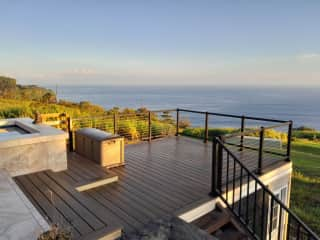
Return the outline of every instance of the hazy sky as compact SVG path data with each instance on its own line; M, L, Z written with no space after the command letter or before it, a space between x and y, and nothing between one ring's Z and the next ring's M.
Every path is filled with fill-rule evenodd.
M0 0L0 75L7 75L17 78L20 83L55 84L75 84L79 83L96 84L220 84L224 85L263 84L268 85L281 84L320 85L320 0L282 1L212 1L153 0L103 1L94 0L88 1L45 1L30 1Z

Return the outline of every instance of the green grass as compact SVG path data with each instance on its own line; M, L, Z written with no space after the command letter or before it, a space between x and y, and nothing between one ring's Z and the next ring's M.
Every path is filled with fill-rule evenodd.
M294 168L297 172L301 173L307 177L316 178L320 178L320 142L311 141L307 140L297 140L292 143L292 156L291 156L294 164Z
M294 172L292 180L291 199L291 207L296 214L313 230L320 236L320 142L311 141L307 140L302 140L298 139L292 143L292 159L294 168Z

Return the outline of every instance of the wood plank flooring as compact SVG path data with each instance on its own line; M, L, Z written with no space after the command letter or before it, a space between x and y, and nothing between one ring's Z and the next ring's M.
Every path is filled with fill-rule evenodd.
M136 231L152 219L159 218L172 213L206 197L210 191L212 145L209 143L205 144L200 140L183 137L170 137L162 139L133 145L125 145L125 157L126 165L108 170L90 162L73 153L68 156L68 170L56 173L47 171L21 176L14 178L20 187L41 213L52 223L58 223L64 227L71 230L75 239L86 236L96 232L106 232L105 229L113 229L120 225L125 232ZM115 174L120 178L117 182L82 192L78 192L75 187L79 182L90 179L105 176L108 172ZM246 164L255 166L256 162L249 161L257 161L242 154L243 161L249 160Z

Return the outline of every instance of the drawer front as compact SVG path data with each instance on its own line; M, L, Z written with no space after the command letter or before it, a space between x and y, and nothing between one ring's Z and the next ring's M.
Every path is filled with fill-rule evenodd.
M103 143L101 147L102 147L102 159L101 164L104 166L119 164L123 162L124 149L123 140L121 139L115 139L111 140L108 140L104 142Z

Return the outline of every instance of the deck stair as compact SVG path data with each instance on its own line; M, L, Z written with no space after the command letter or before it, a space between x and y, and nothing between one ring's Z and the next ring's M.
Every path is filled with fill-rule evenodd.
M216 209L210 212L198 219L193 222L193 224L206 231L210 234L216 237L220 240L239 240L250 239L249 236L236 222L229 211L218 204L217 205Z
M85 191L118 181L118 176L115 174L89 160L78 155L74 153L70 153L70 156L68 162L68 173L72 175L73 174L77 174L77 180L75 185L75 189L80 192Z

